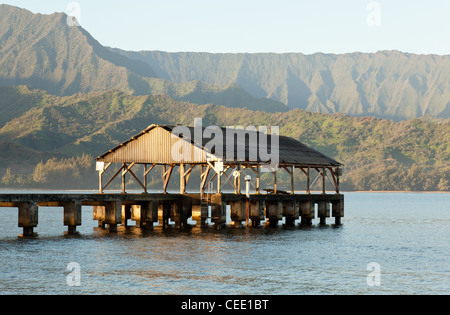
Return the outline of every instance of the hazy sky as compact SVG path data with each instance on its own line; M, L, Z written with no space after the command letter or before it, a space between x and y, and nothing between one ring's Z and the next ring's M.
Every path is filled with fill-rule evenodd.
M49 0L13 0L0 2L25 8L36 13L66 12L80 17L81 25L103 45L129 50L147 50L213 52L274 52L278 53L297 52L308 54L319 52L329 53L366 52L395 49L405 52L424 54L450 54L450 0L382 0L378 1L362 0L181 0L128 0L124 1L112 0L83 0L75 1L79 6L80 12L68 5L73 1Z

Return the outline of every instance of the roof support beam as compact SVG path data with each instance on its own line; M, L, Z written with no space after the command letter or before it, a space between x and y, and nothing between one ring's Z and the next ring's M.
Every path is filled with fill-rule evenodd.
M167 166L165 165L163 165L164 169L163 180L164 181L163 188L163 193L166 194L167 194L167 189L174 166L172 163L169 167L169 170L165 170L167 169Z
M101 192L103 192L111 183L118 175L123 169L124 167L122 164L122 166L105 185L105 186L102 187Z

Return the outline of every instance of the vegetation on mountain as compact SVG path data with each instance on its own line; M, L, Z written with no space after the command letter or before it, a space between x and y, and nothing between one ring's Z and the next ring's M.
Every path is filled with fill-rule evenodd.
M278 54L267 53L255 54L217 54L188 52L172 53L157 51L128 52L116 49L112 50L134 60L145 62L153 68L158 77L178 82L197 80L217 85L237 84L253 96L273 99L281 102L291 109L298 108L314 112L331 113L340 112L355 116L372 116L391 119L398 121L432 115L444 118L450 118L450 56L424 55L417 55L393 51L380 51L372 54L354 53L339 55L318 53L311 55L304 55L300 53Z
M200 104L215 104L233 107L244 107L264 110L269 112L288 111L288 107L276 100L254 97L240 87L232 83L219 86L194 80L178 83L158 78L147 63L129 58L105 48L81 27L67 25L67 15L60 13L50 15L34 14L26 10L7 5L0 5L0 86L8 86L27 85L35 89L44 90L54 95L67 96L79 93L104 92L115 89L136 95L165 94L175 99Z
M228 126L232 125L279 126L282 134L297 139L342 162L345 166L341 183L344 190L386 190L449 191L450 184L450 56L416 55L387 51L370 54L357 53L344 55L316 54L307 56L302 54L218 54L196 53L129 52L104 47L82 28L67 25L67 16L61 12L49 15L34 14L24 9L0 4L0 178L2 187L62 188L93 189L97 187L97 176L94 166L94 158L153 124L175 124L192 125L195 117L202 117L205 125ZM304 185L304 177L298 171L296 182L300 189ZM288 183L288 176L281 171L279 183ZM149 178L151 185L160 185L160 177ZM271 184L272 177L266 173L262 183Z
M0 130L0 142L16 146L14 154L0 154L4 186L41 187L58 183L57 177L63 178L68 188L74 187L79 188L81 179L85 187L97 188L97 177L94 166L94 158L139 132L151 124L175 124L192 125L195 117L202 117L205 126L212 125L227 126L240 125L247 126L249 121L256 126L280 126L280 133L294 138L336 159L345 165L342 186L343 190L386 190L445 191L450 189L450 120L433 118L419 119L397 122L391 120L368 117L359 118L340 114L318 114L296 109L287 113L269 113L244 109L235 109L214 105L199 105L175 100L163 95L134 96L120 91L114 90L103 93L79 94L66 97L54 96L38 90L31 90L25 87L0 88L0 109L14 108L17 103L25 104L16 111L16 117L3 121ZM30 159L27 168L23 165L15 166L16 156L22 152L37 154L40 160ZM304 180L299 172L297 182L300 188ZM281 173L281 180L288 182L288 178ZM270 182L271 178L267 177L265 182ZM61 184L57 187L67 187Z

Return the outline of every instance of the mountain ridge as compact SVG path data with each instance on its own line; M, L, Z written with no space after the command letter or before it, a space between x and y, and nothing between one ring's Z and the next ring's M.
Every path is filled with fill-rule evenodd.
M8 184L18 172L36 167L36 159L54 156L72 158L90 155L92 164L93 158L107 151L153 124L172 124L192 125L195 117L202 117L205 126L246 126L250 123L256 126L280 126L280 134L294 138L345 164L341 188L349 190L400 190L429 191L450 189L450 119L440 119L432 117L395 122L391 120L369 117L359 118L338 113L330 114L314 113L299 109L283 113L270 113L240 108L229 108L213 104L201 105L173 100L165 95L132 95L116 90L60 97L37 90L31 90L26 87L0 88L0 108L12 107L19 102L25 104L12 119L5 119L0 126L0 143L3 148L13 148L17 158L9 154L0 156L0 169L9 167ZM96 175L92 167L83 162L86 167L86 174L95 188ZM20 168L14 166L21 156L27 156L28 152L35 152L28 162L19 164ZM22 172L16 179L25 180ZM29 110L26 104L35 104ZM51 159L50 165L58 164ZM280 184L284 176L281 171ZM63 160L61 168L65 165Z
M397 120L417 118L428 114L449 119L450 103L450 55L419 55L394 51L380 51L375 53L319 54L306 55L299 53L222 54L189 52L171 53L160 51L151 51L129 52L118 49L111 49L132 59L147 62L161 78L181 82L194 79L213 84L223 84L236 83L253 96L270 98L280 101L291 109L297 108L326 113L341 112L355 116L372 116Z

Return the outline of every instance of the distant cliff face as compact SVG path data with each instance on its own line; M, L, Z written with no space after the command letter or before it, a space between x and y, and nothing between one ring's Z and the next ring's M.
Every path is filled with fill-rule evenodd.
M127 58L113 53L103 47L82 28L67 25L67 15L60 13L49 15L34 14L26 10L6 5L0 5L0 85L12 85L27 84L35 88L44 89L53 94L64 95L116 88L129 89L129 79L137 70L140 75L155 76L148 64L131 60Z
M450 118L450 56L422 55L407 54L395 51L385 51L372 54L355 53L342 55L322 54L307 55L299 54L232 54L141 52L130 52L103 47L84 28L67 25L67 16L61 12L50 15L34 14L26 10L7 5L0 5L0 85L25 85L57 95L72 95L78 93L103 92L114 89L137 95L164 94L181 101L187 101L197 104L212 104L239 107L270 112L284 112L290 109L299 108L314 112L327 113L340 112L356 116L373 116L401 120L431 115L443 118Z
M58 13L50 15L34 14L26 10L7 5L0 5L0 86L28 85L32 88L45 90L54 95L72 95L78 93L103 92L115 89L137 95L156 94L165 94L176 99L201 104L213 104L262 110L270 112L287 111L287 106L278 101L264 98L260 99L252 96L236 84L217 86L197 81L178 83L167 80L160 79L146 62L131 59L102 46L82 27L68 25L66 14Z
M219 54L197 53L169 53L156 51L142 52L129 52L114 50L128 57L148 63L159 77L179 82L197 80L212 84L222 85L236 83L253 96L270 98L282 102L291 108L300 108L310 111L326 113L342 112L350 115L363 116L367 115L400 120L420 117L428 114L444 118L450 118L450 56L422 55L407 54L396 51L383 51L372 54L355 53L342 55L322 54L307 55L299 54Z

